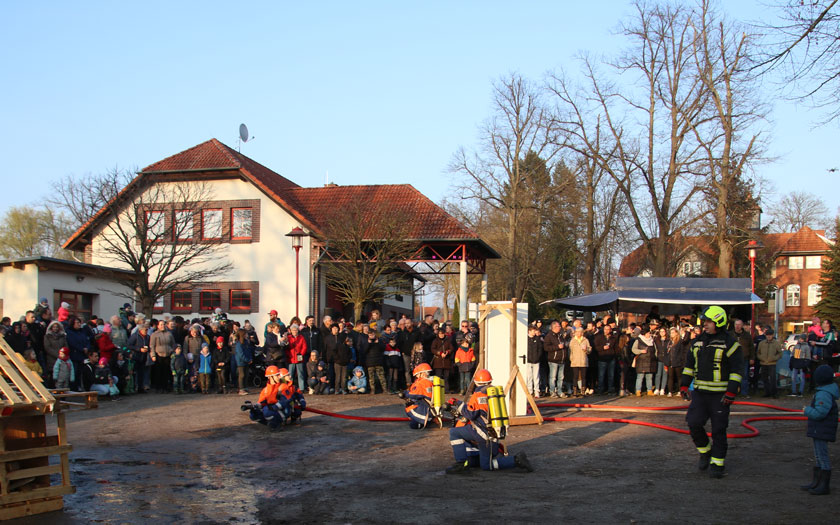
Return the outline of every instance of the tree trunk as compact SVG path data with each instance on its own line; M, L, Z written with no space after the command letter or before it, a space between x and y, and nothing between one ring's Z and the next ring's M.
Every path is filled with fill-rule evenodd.
M513 297L517 291L517 268L516 245L516 233L517 221L515 204L514 202L514 207L508 210L509 225L508 238L508 253L510 257L509 273L508 292L507 297Z
M728 170L724 169L721 174L721 183L719 189L718 201L716 205L717 241L719 251L717 276L720 278L729 278L731 269L732 259L732 247L728 241L727 236L727 212L726 207L729 199L728 192Z
M653 240L654 245L653 262L653 277L668 277L667 271L666 244L669 233L667 224L660 222L659 233L658 237Z
M142 313L146 316L146 319L150 321L153 316L154 305L154 301L147 295L142 296L140 301Z
M357 322L361 319L362 314L364 306L364 302L354 302L354 321Z

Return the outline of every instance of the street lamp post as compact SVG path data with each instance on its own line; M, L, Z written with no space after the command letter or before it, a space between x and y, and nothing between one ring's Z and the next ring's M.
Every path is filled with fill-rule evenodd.
M299 318L299 255L302 244L302 239L308 235L301 227L295 227L285 235L291 237L292 241L292 247L294 248L296 255L295 289L295 316Z
M747 245L748 255L750 261L751 277L751 293L755 294L755 262L757 251L764 247L758 240L750 240ZM755 316L755 304L751 302L751 336L755 338L755 327L756 323Z

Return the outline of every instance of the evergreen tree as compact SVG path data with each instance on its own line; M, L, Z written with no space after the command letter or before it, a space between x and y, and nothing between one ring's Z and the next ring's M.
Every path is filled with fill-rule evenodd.
M821 299L817 304L815 308L820 317L830 319L836 323L840 321L840 244L835 238L835 242L827 255L823 257L822 271L819 282L821 289ZM837 217L834 230L840 232L840 217Z

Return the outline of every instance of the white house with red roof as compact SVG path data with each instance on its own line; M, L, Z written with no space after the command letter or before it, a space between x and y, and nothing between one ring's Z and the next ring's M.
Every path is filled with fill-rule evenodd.
M180 184L201 181L212 189L212 197L194 210L174 210L161 201L159 209L146 209L147 214L161 213L165 221L191 220L192 242L220 244L220 256L229 257L234 268L226 274L192 287L178 290L160 299L154 310L190 318L210 315L217 306L237 320L249 319L256 324L267 319L269 310L277 310L282 321L288 321L296 312L295 295L299 290L297 309L301 317L311 313L318 318L343 307L325 285L318 260L324 253L326 227L332 211L362 198L369 202L388 202L387 210L407 225L407 237L418 242L418 253L407 262L409 270L420 272L418 265L431 261L447 261L459 266L465 284L467 273L483 273L485 259L499 256L475 234L409 184L388 185L303 187L216 140L212 139L144 168L117 198L125 200L126 210L131 210L131 190L152 185ZM111 220L104 208L68 239L65 248L84 253L84 262L104 266L119 266L101 250L106 221ZM387 298L380 306L383 316L414 313L414 299L412 295ZM288 233L300 227L305 233L299 255L299 275L295 283L296 259ZM371 217L374 226L378 217Z

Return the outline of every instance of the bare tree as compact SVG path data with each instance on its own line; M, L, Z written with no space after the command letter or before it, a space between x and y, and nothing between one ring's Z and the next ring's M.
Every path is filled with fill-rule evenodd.
M781 232L795 232L806 226L815 229L825 228L830 222L828 209L822 199L816 195L806 192L794 192L785 196L777 203L771 205L770 214L772 218L772 229Z
M409 229L402 217L396 216L387 204L375 204L361 200L354 200L343 206L334 208L329 216L324 227L325 252L319 263L324 270L327 286L336 292L341 300L354 306L354 319L360 319L366 303L381 300L390 295L414 292L412 281L403 262L417 250L418 241L408 238Z
M712 221L706 222L713 224L711 231L718 254L718 277L729 278L733 265L733 253L736 244L745 242L751 221L745 221L745 216L756 211L758 206L749 193L736 186L750 185L746 178L746 171L754 163L760 160L761 148L758 131L753 131L757 123L765 118L766 109L757 96L757 85L748 73L748 65L752 52L752 36L713 11L708 0L702 0L698 9L691 18L694 47L693 52L694 68L708 95L708 103L700 118L691 120L697 143L705 154L706 190Z
M504 293L506 297L523 297L526 279L521 275L529 270L522 262L523 249L519 240L522 228L521 217L525 208L531 205L526 187L529 174L524 165L527 154L532 153L550 165L555 149L553 145L551 122L538 90L528 81L517 74L511 74L496 82L493 87L493 115L482 129L480 146L477 152L469 154L462 148L455 155L450 167L450 171L463 174L466 180L462 188L462 198L476 200L503 213L506 219L506 240L501 253L508 263L507 280Z
M823 123L835 120L840 114L840 21L840 0L785 0L780 7L781 21L776 25L765 26L768 36L763 59L752 68L762 72L781 71L785 89L794 88L796 98L811 100L816 107L824 108L828 113Z
M6 212L0 224L0 257L9 258L21 257L42 256L61 258L70 258L70 253L62 249L62 245L72 232L70 221L63 215L48 207L41 209L29 206L10 207Z
M636 79L636 85L615 86L595 65L589 57L582 57L586 87L577 90L559 75L553 76L551 89L558 98L561 115L558 119L566 137L566 144L597 164L598 168L611 176L623 194L630 217L650 259L647 263L655 276L667 276L673 268L675 252L669 244L671 237L683 233L698 217L698 206L692 201L701 189L700 150L692 130L701 121L708 94L702 81L693 72L693 34L690 10L680 6L636 4L636 17L622 28L631 44L612 66L622 77Z
M94 259L133 272L128 276L118 276L116 281L131 291L122 295L130 300L137 300L143 313L151 317L155 301L179 288L191 286L209 280L216 280L231 269L232 265L226 258L224 244L200 240L198 226L202 211L213 196L211 186L203 181L145 177L141 175L132 178L129 172L113 169L99 176L85 177L78 181L66 180L56 188L54 197L61 207L69 210L79 202L78 192L88 190L94 193L83 202L103 202L103 206L97 211L92 236L92 255ZM75 211L77 220L90 220L86 215L93 208L87 208L84 214L81 209ZM222 225L220 216L218 227L221 233Z

